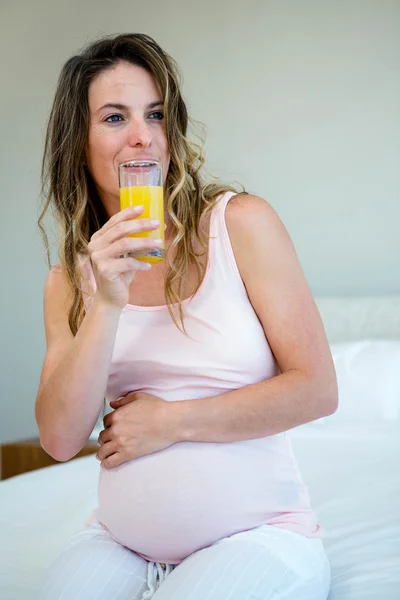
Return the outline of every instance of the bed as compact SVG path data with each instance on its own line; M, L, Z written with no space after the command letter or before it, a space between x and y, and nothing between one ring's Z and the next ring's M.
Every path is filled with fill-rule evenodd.
M327 332L338 375L340 406L335 415L292 430L290 435L305 480L309 487L313 505L325 530L325 544L332 566L332 587L329 600L400 600L400 516L399 512L400 478L400 296L368 298L332 298L316 299ZM0 482L0 599L5 600L28 600L35 597L35 590L44 570L70 535L81 528L97 503L97 484L99 464L93 455L22 475Z

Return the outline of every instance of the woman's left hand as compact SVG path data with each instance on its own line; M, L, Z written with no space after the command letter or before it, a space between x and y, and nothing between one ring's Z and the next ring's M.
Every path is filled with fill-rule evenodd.
M115 410L104 417L103 421L105 429L99 435L98 439L100 447L96 456L101 462L101 466L107 469L116 467L125 462L165 449L178 441L173 434L172 421L169 417L171 413L171 403L160 398L143 392L136 392L109 403Z

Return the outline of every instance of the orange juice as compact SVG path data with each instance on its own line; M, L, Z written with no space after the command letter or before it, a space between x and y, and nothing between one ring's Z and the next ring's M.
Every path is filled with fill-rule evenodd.
M124 187L120 187L120 206L121 210L130 206L144 206L144 211L138 218L143 218L156 219L160 221L160 227L155 230L142 232L135 234L129 234L129 237L137 238L138 237L147 237L155 239L162 239L164 243L164 211L163 190L163 186L139 185L138 186ZM146 250L142 256L135 256L136 259L153 264L157 264L163 260L165 251L165 247L163 243L163 247L149 250Z

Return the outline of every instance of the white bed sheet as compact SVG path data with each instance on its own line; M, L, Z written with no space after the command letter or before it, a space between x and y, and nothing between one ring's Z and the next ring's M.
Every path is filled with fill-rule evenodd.
M76 531L84 527L85 520L97 503L97 487L99 464L93 455L10 478L0 483L0 600L29 600L33 598L42 574L64 542Z
M291 436L304 478L309 487L314 507L326 532L325 543L333 571L333 581L330 600L400 600L400 523L399 514L400 480L399 473L400 443L397 422L390 424L351 426L325 427L307 426L291 431ZM43 571L70 535L81 528L97 502L97 484L99 464L94 455L16 477L0 483L0 599L5 600L28 600L33 597Z
M313 505L325 530L325 545L332 568L332 585L330 600L400 600L400 594L400 447L399 422L391 424L363 424L358 427L354 425L320 428L316 425L306 426L293 432L293 445L302 473L310 491Z

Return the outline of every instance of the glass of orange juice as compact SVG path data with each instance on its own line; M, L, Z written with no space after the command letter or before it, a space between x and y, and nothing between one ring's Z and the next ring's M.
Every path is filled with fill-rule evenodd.
M160 162L149 160L132 160L119 164L119 171L120 206L121 210L130 206L144 206L144 211L138 218L148 218L152 220L158 220L160 224L159 228L151 231L147 231L134 234L129 234L129 237L147 237L157 239L162 239L163 243L162 247L144 251L139 255L135 254L134 258L146 262L153 264L157 264L163 260L165 255L164 216L164 204L163 189L162 166Z

